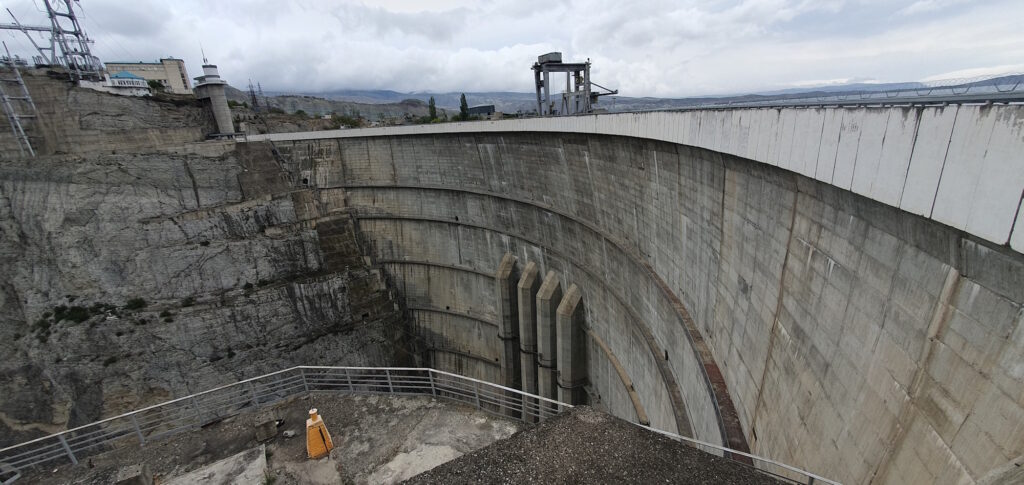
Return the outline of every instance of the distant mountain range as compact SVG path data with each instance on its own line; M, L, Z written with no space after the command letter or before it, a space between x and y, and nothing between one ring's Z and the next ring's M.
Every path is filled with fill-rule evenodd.
M904 82L900 83L856 83L803 88L793 88L740 95L670 98L615 96L602 96L598 107L614 112L682 108L704 104L772 101L840 94L854 94L890 91L929 89L933 83ZM414 100L424 103L417 112L423 109L430 97L434 97L437 106L450 112L458 110L461 93L454 92L442 93L414 92L405 93L389 90L368 90L339 89L323 92L303 92L299 93L265 92L269 96L328 100L348 109L358 109L363 113L372 113L382 105L402 105L411 107L415 104ZM497 92L468 92L464 93L470 106L494 105L496 110L505 113L530 112L536 109L535 93ZM1024 89L1024 75L1009 75L997 78L954 84L959 89L971 88L976 92L992 88L996 84L1003 86L1020 83ZM301 108L310 113L315 112Z

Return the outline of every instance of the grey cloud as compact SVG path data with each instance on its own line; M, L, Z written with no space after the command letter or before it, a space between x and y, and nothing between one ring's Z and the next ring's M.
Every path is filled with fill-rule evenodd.
M379 35L402 34L409 36L420 37L436 42L449 41L465 24L469 12L465 7L438 12L392 12L379 7L370 7L361 5L342 5L332 10L331 15L338 19L342 27L350 31L367 32Z
M274 0L204 2L191 0L114 3L110 0L88 0L83 7L99 24L85 23L103 60L151 60L168 54L184 58L191 74L200 71L199 41L227 81L242 87L250 77L272 90L315 91L342 88L392 89L402 91L531 91L530 66L540 53L561 50L567 59L593 58L595 80L632 96L676 96L776 89L807 81L867 77L886 81L913 80L962 69L1018 64L1024 56L1024 35L1014 21L1024 16L1024 5L1018 0L997 0L956 4L954 0L675 0L626 2L606 0L497 0L453 6L440 1L391 0L374 4L345 0L300 0L284 3ZM7 0L25 22L38 15L31 0ZM24 56L27 42L10 39ZM901 9L920 13L899 15Z
M143 2L114 2L105 0L87 2L82 8L85 12L83 16L86 23L92 22L105 31L101 34L112 34L124 37L150 36L160 34L170 20L169 10L161 3L148 4Z

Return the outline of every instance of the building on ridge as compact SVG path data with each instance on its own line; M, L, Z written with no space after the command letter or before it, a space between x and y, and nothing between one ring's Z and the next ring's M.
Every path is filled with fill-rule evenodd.
M96 81L85 80L85 79L79 81L79 86L98 91L125 96L147 96L151 94L150 88L147 82L144 78L128 72L117 72L113 74L104 71L102 80Z
M166 91L175 94L193 94L192 88L183 60L171 57L167 57L151 63L141 62L111 62L105 63L107 72L127 72L143 78L147 81L156 81L163 85Z

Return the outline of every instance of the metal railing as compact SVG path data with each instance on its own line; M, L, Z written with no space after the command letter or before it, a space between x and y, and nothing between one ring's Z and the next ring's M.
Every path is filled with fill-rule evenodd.
M133 444L144 445L148 442L213 423L230 416L274 404L291 397L319 393L344 393L430 396L471 405L485 412L529 423L542 421L574 406L488 382L428 368L400 368L297 366L151 406L93 423L5 448L0 449L0 483L12 483L23 470L57 460L66 460L75 465L83 458L121 446ZM692 445L706 452L720 456L738 455L750 458L758 470L794 483L836 483L805 471L771 460L644 426L638 426Z
M66 460L76 465L81 459L127 443L142 444L211 423L246 410L257 409L297 395L328 392L372 393L431 396L472 405L486 412L529 422L545 419L573 406L487 382L437 370L420 368L383 368L299 366L245 380L187 396L9 447L0 450L0 482L8 480L10 474L56 460Z
M749 459L757 470L788 482L801 483L812 485L822 484L841 485L840 483L817 475L807 471L779 462L755 455L728 448L642 425L639 426L672 439L688 444L704 452L721 457L731 457L735 460L737 456Z

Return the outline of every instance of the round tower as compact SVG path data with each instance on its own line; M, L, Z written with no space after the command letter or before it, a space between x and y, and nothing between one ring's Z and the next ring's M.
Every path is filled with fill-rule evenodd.
M216 64L203 64L202 69L205 75L195 78L196 83L194 87L195 96L199 99L208 99L217 125L218 131L217 135L233 135L236 131L233 125L231 113L227 101L225 92L226 82L220 78Z

